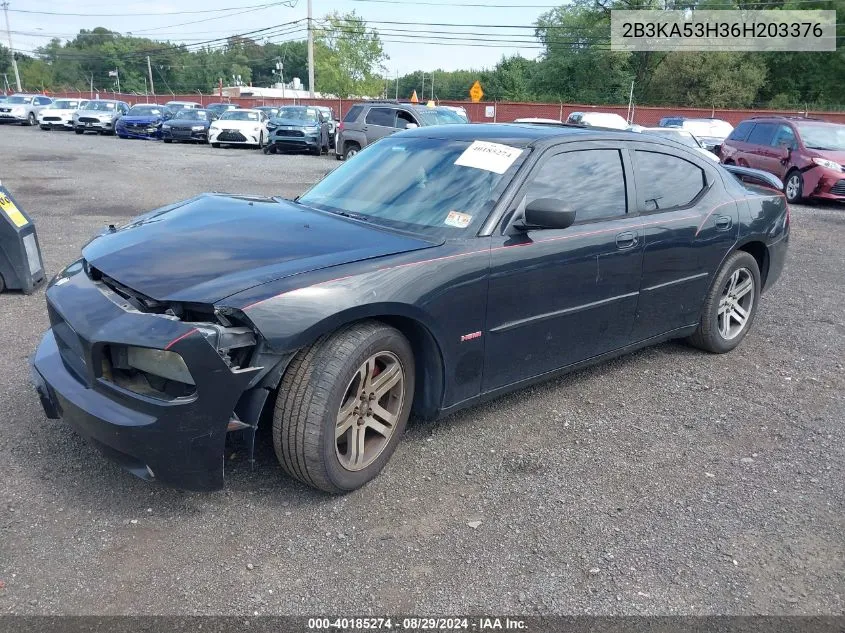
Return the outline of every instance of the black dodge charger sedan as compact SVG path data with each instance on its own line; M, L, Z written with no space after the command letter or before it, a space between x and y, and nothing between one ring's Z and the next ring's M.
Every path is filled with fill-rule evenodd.
M286 472L306 483L334 494L355 489L377 475L394 451L412 411L425 418L442 415L554 375L668 339L681 338L708 352L732 351L750 331L763 292L782 274L789 232L789 209L779 191L748 184L686 146L657 137L587 128L494 124L430 127L406 131L374 143L295 200L207 194L153 211L94 239L50 284L46 294L51 325L36 352L32 375L48 418L62 417L109 456L139 476L186 489L209 490L224 485L224 445L228 433L254 433L260 420L271 419L275 452Z

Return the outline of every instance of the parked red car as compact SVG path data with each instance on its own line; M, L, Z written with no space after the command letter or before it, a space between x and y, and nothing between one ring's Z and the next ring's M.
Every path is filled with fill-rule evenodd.
M754 118L741 122L721 145L719 153L722 162L764 170L778 176L784 183L784 192L789 203L793 203L805 198L816 198L845 201L845 125L831 123L816 119L769 116Z

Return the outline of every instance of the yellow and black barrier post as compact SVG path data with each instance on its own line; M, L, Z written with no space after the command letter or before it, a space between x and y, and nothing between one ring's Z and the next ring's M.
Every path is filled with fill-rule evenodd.
M20 208L10 193L4 186L0 185L0 292L7 290L19 290L26 294L32 293L37 286L45 280L45 274L41 252L34 224L30 216Z

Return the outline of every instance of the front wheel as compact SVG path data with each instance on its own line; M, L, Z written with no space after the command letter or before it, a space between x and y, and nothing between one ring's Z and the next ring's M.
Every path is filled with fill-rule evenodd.
M211 143L212 148L218 149L219 147L220 149L220 143Z
M799 202L803 195L803 180L799 171L795 170L788 174L784 186L784 192L787 202L791 204Z
M35 126L37 123L37 118L35 114L36 113L30 112L28 115L26 125L31 126Z
M344 160L348 160L356 155L361 149L355 144L349 144L346 148L344 154Z
M698 327L689 340L691 344L701 349L714 353L724 353L732 350L739 345L750 329L758 306L761 289L761 279L758 264L753 256L743 251L735 251L725 262L717 274L705 299Z
M74 131L76 134L80 135L84 134L84 129L80 128L75 128Z
M163 138L165 139L162 139L164 143L168 143L168 144L172 142L172 139L167 138Z
M278 460L288 473L306 484L330 493L343 493L359 488L376 476L386 464L401 438L411 409L415 383L413 352L407 340L398 330L375 321L363 321L323 336L311 346L300 351L286 371L278 391L273 420L273 443Z

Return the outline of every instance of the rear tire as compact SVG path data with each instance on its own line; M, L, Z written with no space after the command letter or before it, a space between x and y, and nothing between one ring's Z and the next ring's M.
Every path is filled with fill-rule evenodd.
M743 251L736 251L728 257L716 275L705 298L698 327L688 340L693 346L712 353L726 353L738 346L751 328L759 303L761 288L761 277L757 262L753 256Z
M26 124L25 125L31 126L35 126L37 123L37 118L34 112L30 112L28 115Z
M168 143L166 144L172 143L172 139L162 139L164 143Z
M287 369L280 385L274 411L273 442L276 456L287 473L304 483L330 493L344 493L363 486L380 472L394 451L405 428L412 404L415 382L413 351L407 340L398 330L375 321L362 321L319 338L313 345L300 351Z
M343 156L343 160L347 160L351 158L355 155L360 151L360 146L356 143L349 143L345 148L344 154Z
M84 134L84 129L80 128L75 128L74 131L76 134L80 135Z

